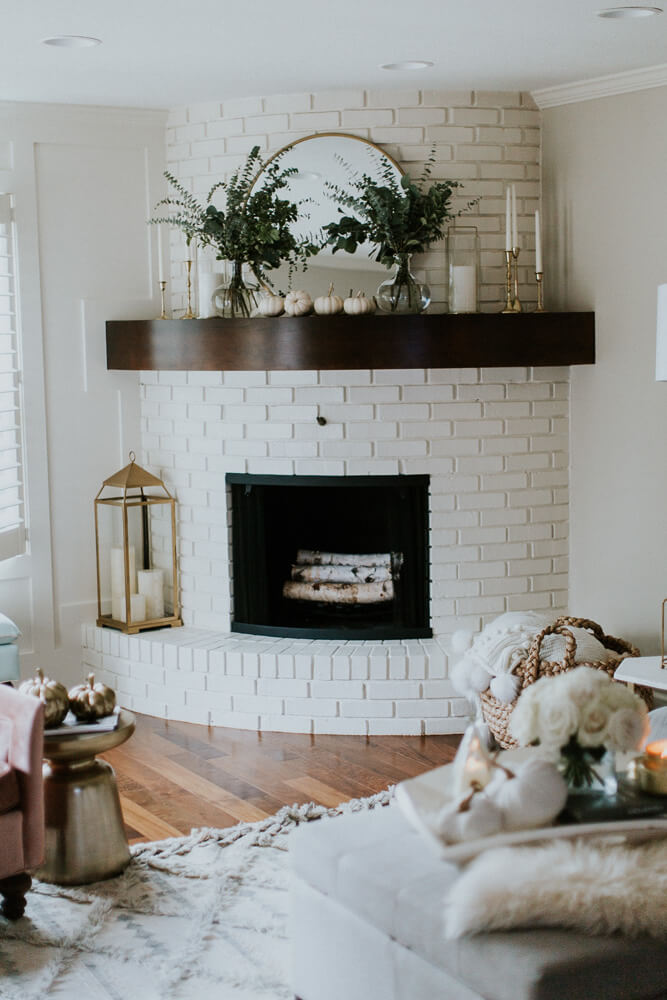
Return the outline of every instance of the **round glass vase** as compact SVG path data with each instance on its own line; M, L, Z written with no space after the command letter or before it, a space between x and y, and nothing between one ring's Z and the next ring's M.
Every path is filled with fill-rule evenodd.
M461 227L457 229L451 229L447 237L448 269L448 308L450 313L474 313L479 311L479 240L476 227Z
M232 276L230 280L223 283L213 293L212 299L216 314L220 317L227 318L249 318L256 314L259 298L259 287L245 282L243 274L243 265L241 261L234 261Z
M382 283L377 289L376 298L378 306L383 312L406 314L415 314L423 312L429 304L431 299L429 286L418 282L410 270L411 254L407 253L397 255L394 275Z
M574 747L572 743L562 749L561 757L558 763L559 769L568 786L568 794L573 795L599 793L615 795L618 785L615 755L614 751L607 749L603 746L585 748L578 745Z

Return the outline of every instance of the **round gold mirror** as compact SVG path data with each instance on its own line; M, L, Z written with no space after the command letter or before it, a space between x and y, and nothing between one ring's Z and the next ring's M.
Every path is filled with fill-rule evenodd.
M389 162L399 181L403 171L397 162L377 145L363 138L343 133L320 133L297 140L270 157L264 169L279 155L281 169L293 168L295 172L281 195L300 205L300 218L292 229L296 235L319 237L324 226L338 217L338 207L328 188L328 183L346 189L351 175L366 173L380 182L383 170ZM330 284L334 283L336 292L344 298L352 289L372 297L380 283L387 277L387 269L369 256L372 246L365 244L358 247L355 254L340 252L333 254L331 248L326 247L316 256L310 259L306 273L299 272L294 276L293 286L307 290L314 297L325 294ZM268 274L274 288L286 292L289 278L287 266L283 266ZM254 183L261 183L262 171Z

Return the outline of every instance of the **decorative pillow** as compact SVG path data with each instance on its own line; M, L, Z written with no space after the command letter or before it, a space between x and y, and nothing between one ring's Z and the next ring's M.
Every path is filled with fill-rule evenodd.
M452 939L484 931L555 926L579 930L590 935L608 935L618 931L628 936L649 935L657 938L667 935L667 840L660 840L637 846L596 844L562 839L531 848L501 848L487 851L474 860L454 883L445 900L445 937Z
M21 634L21 632L15 623L8 617L1 613L0 614L0 645L9 643L15 641Z

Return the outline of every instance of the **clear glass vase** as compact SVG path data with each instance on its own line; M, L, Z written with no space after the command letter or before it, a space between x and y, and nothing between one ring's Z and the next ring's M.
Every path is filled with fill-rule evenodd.
M213 294L213 304L217 315L226 318L248 318L256 314L259 300L259 290L258 286L246 283L243 276L243 265L241 261L234 261L231 279L216 288Z
M603 746L586 748L571 741L567 747L562 747L559 768L568 786L568 794L604 793L610 795L616 794L618 785L615 754Z
M417 281L410 271L411 254L406 253L397 255L394 275L379 286L376 295L378 306L383 312L398 313L422 313L430 303L430 290L428 286Z

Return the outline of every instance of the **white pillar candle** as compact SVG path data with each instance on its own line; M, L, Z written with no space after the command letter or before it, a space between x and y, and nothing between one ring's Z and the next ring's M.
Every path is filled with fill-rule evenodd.
M457 313L475 312L477 307L477 290L476 269L474 265L454 265L452 269L452 276L450 312Z
M158 224L157 227L157 249L158 271L158 280L161 282L165 280L164 277L163 251L162 246L162 226Z
M517 249L519 245L518 240L517 213L516 208L516 196L515 185L511 185L512 227L512 247Z
M132 594L130 597L130 622L140 622L146 620L146 599L144 595L140 594ZM126 603L124 597L112 598L112 616L115 620L122 621L126 621Z
M510 251L512 248L512 235L511 212L511 194L509 186L506 191L506 208L505 231L505 247L506 251Z
M542 251L541 232L540 213L538 209L535 212L535 267L536 273L543 273Z
M162 618L164 614L164 592L163 571L160 569L138 570L138 588L139 594L145 596L146 606L146 619L152 619Z
M124 551L122 547L113 547L111 550L111 585L112 597L124 597L125 591L125 574ZM136 581L136 563L135 550L134 546L129 546L129 574L130 594L134 594L137 590Z

